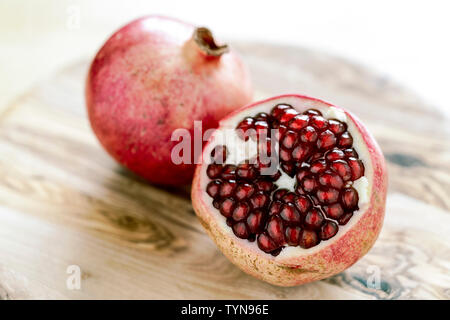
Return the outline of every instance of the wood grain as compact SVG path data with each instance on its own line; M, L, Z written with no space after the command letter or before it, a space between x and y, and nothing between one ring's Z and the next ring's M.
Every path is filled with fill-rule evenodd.
M329 279L294 288L279 288L259 281L244 274L225 259L204 232L192 211L188 189L164 189L151 186L117 165L101 148L89 128L84 109L83 84L87 66L87 61L75 63L21 96L0 115L0 246L0 299L54 298L59 299L99 298L164 299L192 298L197 299L361 299L450 298L450 199L450 146L447 120L435 109L391 82L347 61L303 49L255 44L235 44L250 65L259 98L287 92L298 92L324 98L354 111L369 127L379 142L388 160L390 175L390 188L385 225L379 240L369 254L347 271ZM81 290L69 290L66 285L68 265L78 265L83 273ZM367 283L374 271L380 272L380 288L373 288Z

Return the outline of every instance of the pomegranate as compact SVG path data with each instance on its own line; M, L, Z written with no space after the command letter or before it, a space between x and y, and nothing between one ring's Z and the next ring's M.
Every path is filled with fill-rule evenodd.
M252 104L237 111L221 120L218 130L213 133L203 151L203 162L197 165L192 187L192 199L195 212L208 233L227 257L245 272L270 283L282 286L291 286L325 278L343 271L363 256L373 245L381 229L384 216L387 185L387 175L384 158L377 143L361 122L352 114L344 109L320 100L300 95L284 95ZM258 145L267 146L270 141L270 152L264 155ZM266 127L271 130L265 135L257 130L256 126ZM220 149L220 158L216 155Z
M172 147L179 141L170 141L174 129L184 128L194 137L194 120L201 120L203 132L209 128L216 128L221 118L251 101L252 93L250 78L246 68L238 56L225 45L217 45L208 29L195 27L189 24L171 18L156 16L150 16L133 21L120 29L110 37L96 55L90 67L86 85L86 104L92 128L104 148L121 164L153 183L164 185L190 184L195 167L192 154L186 163L173 163L171 156Z

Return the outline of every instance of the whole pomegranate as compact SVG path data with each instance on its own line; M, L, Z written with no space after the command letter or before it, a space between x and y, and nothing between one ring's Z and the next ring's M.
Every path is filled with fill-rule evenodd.
M96 55L89 70L86 86L86 102L91 126L102 145L118 162L153 183L164 185L180 185L190 183L195 167L192 160L193 154L187 157L191 159L188 163L175 164L171 158L171 150L179 141L171 141L172 131L183 128L188 130L192 137L194 133L194 120L202 120L202 130L217 127L219 120L232 111L250 102L252 95L251 82L246 68L238 56L225 45L217 45L208 29L195 27L189 24L171 18L156 16L149 16L134 21L123 27L110 37Z
M194 208L202 224L224 254L235 264L249 274L276 285L291 286L325 278L343 271L363 256L373 245L381 229L384 217L387 186L387 176L384 157L374 139L364 126L355 116L343 109L320 100L298 95L285 95L252 104L229 115L220 122L219 129L214 132L203 151L203 162L197 166L192 187L192 199Z

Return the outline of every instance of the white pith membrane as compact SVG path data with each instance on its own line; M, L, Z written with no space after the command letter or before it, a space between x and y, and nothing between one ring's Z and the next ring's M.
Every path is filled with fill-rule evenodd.
M336 235L330 239L321 241L318 245L305 249L299 246L291 246L286 244L277 256L266 253L258 247L257 241L250 242L246 239L241 239L237 237L226 223L226 218L212 205L212 199L206 192L202 193L202 202L208 207L208 213L214 215L214 219L225 233L247 249L263 255L267 259L274 260L280 263L293 257L314 254L344 236L346 232L354 226L364 214L368 207L373 185L373 168L369 152L359 130L342 109L334 106L328 106L325 102L294 96L286 96L264 102L259 105L240 111L220 122L219 128L211 137L203 152L203 165L200 178L200 186L206 191L206 186L211 180L206 173L207 164L211 163L210 155L212 150L219 145L226 145L228 152L226 164L237 164L257 154L257 142L251 139L244 141L238 137L235 129L238 123L246 117L252 117L261 112L269 113L277 104L289 104L300 113L310 109L315 109L321 112L323 117L328 120L335 119L347 124L347 131L353 136L353 146L364 166L364 175L353 182L352 187L357 191L359 198L358 205L359 209L354 211L352 218L344 225L339 225L339 229ZM274 182L280 189L284 188L295 193L296 177L290 178L281 168L282 176Z

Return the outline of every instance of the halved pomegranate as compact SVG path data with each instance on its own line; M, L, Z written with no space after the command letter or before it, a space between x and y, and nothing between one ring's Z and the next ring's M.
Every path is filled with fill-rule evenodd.
M387 176L384 158L375 140L358 119L346 110L317 99L298 95L284 95L252 104L237 111L223 119L203 150L203 162L197 166L192 188L192 199L194 208L202 224L221 250L232 262L251 275L276 285L291 286L325 278L340 272L352 265L372 247L380 231L383 222L387 185ZM217 158L217 150L221 150L221 156Z

